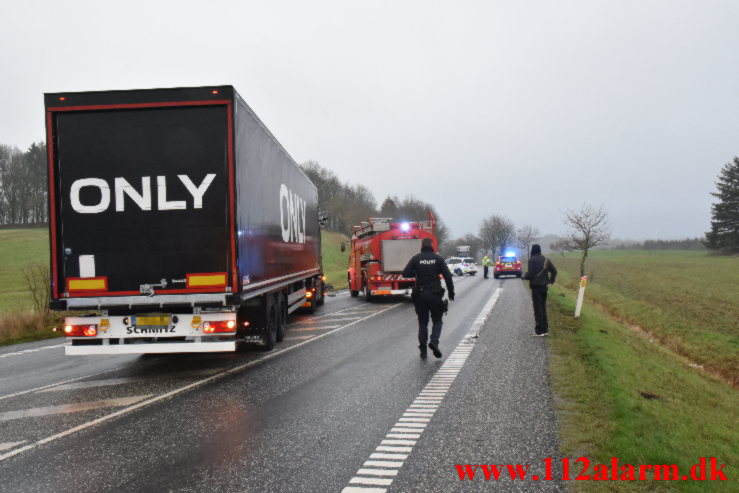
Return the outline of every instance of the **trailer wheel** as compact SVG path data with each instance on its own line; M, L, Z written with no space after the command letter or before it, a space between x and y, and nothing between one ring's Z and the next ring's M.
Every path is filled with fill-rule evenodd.
M280 292L277 296L277 309L276 313L277 317L276 324L276 341L279 342L283 341L286 334L287 316L287 310L285 300L283 295Z
M357 290L350 290L350 296L353 297L358 297L359 295L359 291Z
M264 345L260 347L261 350L268 351L274 349L276 343L277 331L277 304L274 295L265 295L262 308L264 328L263 341Z
M316 292L316 306L323 306L325 301L324 290L324 285L322 281L317 284L319 285L318 286Z

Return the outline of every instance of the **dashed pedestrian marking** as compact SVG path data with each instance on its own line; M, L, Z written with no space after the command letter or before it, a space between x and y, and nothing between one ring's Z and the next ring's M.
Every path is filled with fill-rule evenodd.
M469 331L425 387L419 393L375 449L369 458L349 481L349 485L343 489L341 493L385 493L423 433L470 354L482 326L487 319L499 297L502 287L498 287L474 322Z

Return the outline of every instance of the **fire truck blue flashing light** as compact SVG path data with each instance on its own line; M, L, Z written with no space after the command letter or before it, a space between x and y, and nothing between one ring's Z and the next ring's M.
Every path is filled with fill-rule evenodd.
M410 224L406 222L405 222L401 224L401 227L402 231L406 232L409 231L410 227Z
M506 257L511 257L515 256L515 252L511 251L507 251L505 254Z

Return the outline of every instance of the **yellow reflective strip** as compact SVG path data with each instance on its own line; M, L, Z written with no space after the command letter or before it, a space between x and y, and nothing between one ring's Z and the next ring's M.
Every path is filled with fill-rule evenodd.
M226 274L217 274L215 275L189 275L189 287L204 286L209 286L226 285Z
M105 290L105 279L70 279L68 282L70 290Z

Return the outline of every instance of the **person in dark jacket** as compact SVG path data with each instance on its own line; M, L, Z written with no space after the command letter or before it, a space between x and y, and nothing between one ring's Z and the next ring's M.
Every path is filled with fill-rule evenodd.
M418 337L421 358L427 358L427 342L435 357L441 358L442 354L438 347L442 326L442 319L444 307L443 296L443 290L440 284L439 275L443 276L448 292L450 300L454 300L455 295L452 275L442 257L434 253L432 240L426 237L422 242L421 252L413 257L402 272L402 277L407 278L416 277L416 284L413 290L413 300L419 323ZM429 312L433 323L430 341L428 339L428 332Z
M522 277L529 281L532 297L533 307L536 324L533 336L541 337L548 335L548 325L546 303L548 287L555 283L557 271L551 260L542 255L540 245L534 244L531 249L531 253L528 263L528 272Z

